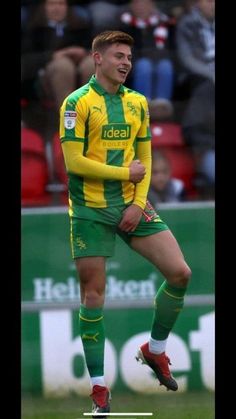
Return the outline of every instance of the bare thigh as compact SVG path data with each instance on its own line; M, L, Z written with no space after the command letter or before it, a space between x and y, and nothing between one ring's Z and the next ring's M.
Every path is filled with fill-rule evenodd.
M184 257L177 241L169 229L149 236L141 237L132 236L131 247L140 254L156 266L168 281L174 285L180 285L185 286L191 274L190 269L184 259Z

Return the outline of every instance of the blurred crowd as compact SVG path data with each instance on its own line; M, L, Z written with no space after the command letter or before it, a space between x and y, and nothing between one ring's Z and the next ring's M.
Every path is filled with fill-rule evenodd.
M25 163L22 167L22 206L65 203L66 178L58 144L58 110L65 96L88 81L94 71L93 61L90 53L91 43L94 36L103 30L122 30L133 36L135 42L133 53L133 68L126 82L126 86L143 93L148 98L153 139L153 170L150 191L150 200L156 206L162 202L174 202L196 200L213 200L215 191L215 0L141 0L117 1L21 0L21 97L22 119L22 157ZM29 175L29 160L32 156L32 143L39 143L42 138L41 157L44 161L44 175L40 178L42 183L41 192L33 191L32 171ZM27 183L27 175L31 181Z

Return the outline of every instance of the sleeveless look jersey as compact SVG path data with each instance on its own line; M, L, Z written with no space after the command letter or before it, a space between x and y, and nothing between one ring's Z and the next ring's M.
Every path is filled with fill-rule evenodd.
M109 166L128 167L134 159L139 158L136 153L139 142L150 142L151 138L149 123L148 105L145 96L122 85L116 94L110 94L105 91L93 75L88 83L72 93L64 100L60 112L60 135L61 143L68 142L77 142L83 144L83 156L93 161L102 163ZM97 178L90 178L88 173L82 176L68 171L69 183L69 200L75 205L81 205L100 208L127 204L133 201L135 192L135 186L126 176L126 180L99 179L99 173Z

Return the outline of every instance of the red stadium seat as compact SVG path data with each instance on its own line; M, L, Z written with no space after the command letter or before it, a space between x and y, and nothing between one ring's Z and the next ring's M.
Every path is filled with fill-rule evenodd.
M58 180L63 184L67 185L67 175L65 167L63 155L59 137L59 133L55 133L52 140L52 147L54 164L54 168L55 174Z
M46 191L46 187L49 181L49 177L44 142L42 137L35 131L31 129L23 127L21 130L21 200L22 206L36 206L49 205L51 202L51 195Z
M67 205L68 201L68 195L67 188L68 180L66 171L65 166L64 159L60 142L59 134L55 133L52 140L52 150L53 156L54 172L57 179L65 188L65 190L60 193L60 202L63 204Z
M180 148L181 147L162 147L161 150L169 160L171 166L172 176L173 177L183 180L188 196L194 196L195 192L194 190L193 181L195 174L195 165L193 157L189 150L184 147Z
M184 146L184 142L182 134L181 126L179 124L175 123L157 123L155 122L150 125L152 136L152 146L155 147L165 147L167 146L180 147Z
M195 164L193 156L190 151L185 144L182 133L181 125L176 123L151 123L152 143L152 148L156 149L160 148L161 152L163 152L166 156L170 162L171 167L172 171L172 177L180 178L184 182L187 194L189 198L195 199L196 195L196 191L193 182L195 175Z

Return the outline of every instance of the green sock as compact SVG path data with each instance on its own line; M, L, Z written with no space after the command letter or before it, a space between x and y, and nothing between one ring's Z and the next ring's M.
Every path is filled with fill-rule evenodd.
M187 288L182 288L174 287L168 284L165 280L160 287L156 295L155 300L155 309L154 313L152 326L151 331L151 338L158 340L163 340L167 338L176 321L180 311L182 310L184 303L184 296Z
M104 356L105 336L103 316L103 307L99 308L88 308L81 304L80 309L79 316L80 332L83 345L87 368L91 377L100 376L104 376Z

